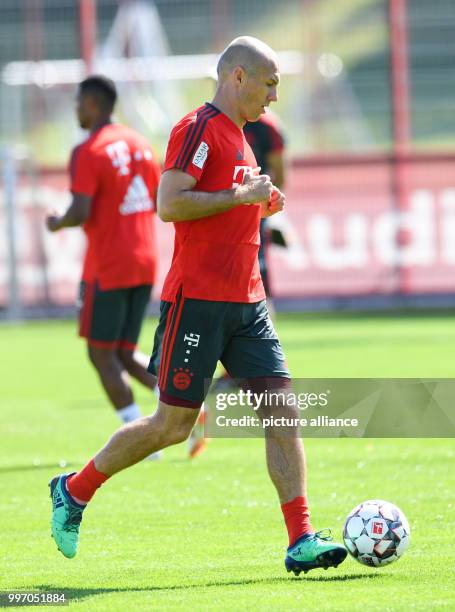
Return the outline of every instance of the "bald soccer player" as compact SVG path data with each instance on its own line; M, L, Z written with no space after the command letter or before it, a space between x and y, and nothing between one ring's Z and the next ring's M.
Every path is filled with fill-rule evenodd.
M212 378L218 359L233 377L240 380L243 388L254 392L289 391L290 378L282 349L266 308L265 295L258 264L260 218L270 216L283 209L285 198L266 175L259 174L254 156L242 132L245 122L257 120L269 104L277 100L279 73L276 54L265 43L250 37L234 39L221 55L218 65L218 86L213 100L186 115L172 130L158 194L158 213L162 220L175 224L175 246L173 258L162 292L161 315L148 371L158 376L160 399L156 413L123 426L79 473L58 475L50 483L53 509L52 534L60 551L69 559L76 554L83 511L95 492L108 478L140 461L149 454L186 439L194 426L206 393L205 381ZM346 549L312 528L308 512L304 448L297 430L284 432L282 427L269 427L266 432L266 451L268 472L278 494L289 536L289 545L285 561L286 569L295 573L321 567L337 566L347 555ZM280 415L296 416L299 411L284 404L275 408ZM270 408L260 407L258 417L270 414Z

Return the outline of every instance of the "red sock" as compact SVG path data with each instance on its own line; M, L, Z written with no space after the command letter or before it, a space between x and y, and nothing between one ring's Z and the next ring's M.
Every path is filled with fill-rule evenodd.
M289 540L289 546L293 545L301 536L310 533L315 533L310 523L309 512L306 497L299 496L286 503L281 505L281 507L288 532Z
M95 469L94 461L92 459L81 471L68 478L67 483L66 481L68 491L70 495L84 502L88 502L92 498L96 491L109 477Z

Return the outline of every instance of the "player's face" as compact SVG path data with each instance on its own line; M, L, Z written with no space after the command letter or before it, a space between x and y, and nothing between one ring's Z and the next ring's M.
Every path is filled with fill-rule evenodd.
M76 99L76 112L80 127L83 129L90 129L93 119L93 102L90 96L79 93Z
M277 65L273 63L266 66L247 77L241 99L241 111L243 119L247 121L257 121L261 114L265 113L265 108L272 102L276 102L278 98L277 91L280 79Z

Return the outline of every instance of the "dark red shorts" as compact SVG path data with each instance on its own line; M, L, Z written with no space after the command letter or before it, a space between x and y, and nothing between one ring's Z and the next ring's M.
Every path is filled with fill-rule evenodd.
M152 285L142 285L129 288L115 289L103 291L99 288L97 283L87 283L83 281L80 286L79 313L79 335L87 339L89 344L96 347L109 349L118 347L122 347L134 350L137 344L150 295L152 289Z

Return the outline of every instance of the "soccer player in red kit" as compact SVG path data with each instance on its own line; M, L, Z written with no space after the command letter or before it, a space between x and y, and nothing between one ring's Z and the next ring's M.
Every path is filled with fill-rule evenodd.
M156 197L160 173L160 167L147 141L135 131L112 121L111 116L116 100L116 88L112 81L102 76L90 76L79 85L77 100L77 115L81 127L90 131L89 138L73 150L70 163L72 202L64 216L49 215L46 221L48 229L53 232L64 228L82 225L88 242L83 268L80 301L80 335L87 340L89 357L97 372L108 397L122 422L129 422L141 416L128 380L129 374L151 389L155 388L156 378L147 371L148 357L135 350L155 276L157 259L154 220Z
M268 176L258 174L256 161L241 129L245 122L257 120L271 102L276 101L279 75L276 55L266 44L252 37L241 37L233 41L221 55L218 65L218 87L213 101L188 114L172 130L158 196L158 211L161 219L175 223L175 244L173 260L162 293L161 314L148 371L158 375L160 400L157 412L121 428L100 452L79 473L57 476L50 482L53 509L52 532L58 547L66 557L76 555L80 523L85 506L95 492L109 477L141 460L149 453L186 439L195 423L207 390L206 381L211 379L219 359L233 377L240 380L243 387L256 392L288 390L290 379L283 352L267 311L258 260L260 218L282 210L285 196L273 186ZM347 549L312 529L307 503L305 459L302 442L298 435L284 435L279 427L270 427L266 436L267 468L278 493L289 537L289 546L285 562L287 570L297 573L320 567L337 566L347 555ZM288 406L279 406L281 413Z

